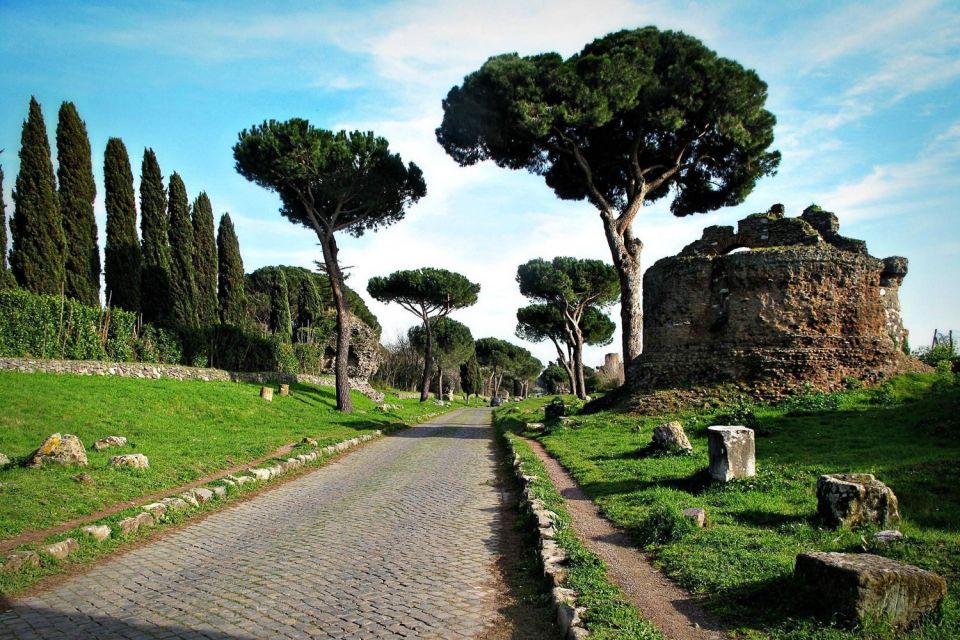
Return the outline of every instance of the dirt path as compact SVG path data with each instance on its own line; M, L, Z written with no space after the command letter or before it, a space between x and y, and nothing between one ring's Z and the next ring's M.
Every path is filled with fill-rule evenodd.
M600 515L600 511L559 462L550 456L538 441L527 440L545 464L551 480L565 500L572 519L572 526L589 550L598 555L607 565L608 574L640 612L671 640L714 640L728 637L722 625L704 611L690 594L680 588L655 568L650 562L633 544L629 537Z

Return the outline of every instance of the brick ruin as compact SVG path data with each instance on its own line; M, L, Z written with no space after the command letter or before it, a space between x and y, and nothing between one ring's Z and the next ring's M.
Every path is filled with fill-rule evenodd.
M840 236L837 216L813 205L796 218L785 218L783 205L774 205L769 212L751 215L739 222L736 232L731 226L706 227L701 238L687 246L676 256L665 258L650 266L644 277L644 352L633 364L637 391L733 383L757 397L774 398L809 384L824 391L837 389L851 376L869 383L919 366L917 362L902 352L907 334L902 322L897 291L908 270L906 257L871 258L863 241Z

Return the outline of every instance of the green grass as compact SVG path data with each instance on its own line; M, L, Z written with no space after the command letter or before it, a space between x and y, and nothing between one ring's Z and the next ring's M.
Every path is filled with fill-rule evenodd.
M834 397L813 396L778 407L742 407L731 416L731 408L661 416L633 416L609 412L575 418L574 426L554 429L539 437L550 453L560 460L610 519L631 532L639 545L653 552L657 563L684 587L704 596L708 607L748 637L841 639L890 636L883 626L848 630L816 617L803 594L791 579L796 554L808 550L869 551L932 570L946 577L950 591L940 610L907 635L913 638L946 640L960 637L960 463L960 387L947 376L931 374L899 376L879 389L850 391ZM870 472L890 486L900 498L905 541L878 548L871 542L872 531L836 531L822 528L816 518L815 482L820 473ZM726 485L708 482L706 428L713 424L743 424L745 418L756 431L758 476ZM681 419L696 450L693 456L654 456L646 452L653 426L668 419ZM542 420L541 401L517 404L498 413L498 423L520 429L523 422ZM676 512L686 507L704 507L710 524L703 531L686 526Z
M505 422L500 419L498 431L507 441L511 450L520 456L524 474L538 477L530 486L533 497L541 499L546 507L558 515L556 542L567 552L570 560L567 586L579 593L577 605L588 608L583 619L593 638L600 640L662 640L663 636L650 622L642 618L634 607L626 601L621 591L607 579L605 565L598 557L586 549L570 528L570 518L563 499L549 480L548 473L539 458L526 442L502 428Z
M259 385L218 382L132 379L2 372L0 376L0 450L15 463L0 471L0 539L8 539L25 531L48 528L124 501L183 485L229 467L268 455L281 446L311 435L322 446L444 410L434 404L390 398L386 401L403 408L386 413L374 411L376 404L360 394L353 394L355 413L347 415L336 412L333 388L292 384L290 397L275 396L272 404L259 399ZM53 432L76 434L87 447L88 468L50 466L27 468L19 465ZM147 455L151 464L149 470L115 469L108 465L111 455L138 452ZM128 437L127 446L95 452L91 443L110 434ZM95 486L80 484L70 479L82 470L94 478Z

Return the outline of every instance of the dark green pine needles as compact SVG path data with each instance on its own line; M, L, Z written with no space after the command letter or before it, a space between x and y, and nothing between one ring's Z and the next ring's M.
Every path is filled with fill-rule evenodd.
M20 156L20 168L13 193L14 209L11 225L13 245L11 256L11 268L18 284L30 292L60 295L64 285L64 261L66 246L47 135L40 106L35 99L31 97L28 117L23 126Z
M218 261L212 207L209 199L205 192L201 192L194 202L192 210L192 220L194 239L194 266L197 292L196 310L200 326L214 326L219 322L218 311L217 277Z
M73 103L64 101L60 108L56 138L58 165L59 200L63 230L67 240L65 262L65 294L88 306L100 306L100 275L101 268L94 209L96 190L92 169L91 149L85 124L81 119Z
M218 294L220 319L224 324L241 325L245 320L244 269L237 236L229 214L224 213L220 219L217 238L218 264Z
M106 300L108 304L135 313L140 311L140 294L142 261L141 250L136 228L136 207L132 171L126 147L120 138L111 138L107 144L104 161L104 174L106 221L105 267L104 271Z
M163 183L163 179L154 151L148 148L144 153L140 183L142 254L141 306L145 322L152 322L166 319L170 310L170 254L166 195Z
M198 327L198 321L196 304L197 292L194 264L194 245L193 224L191 220L188 199L184 183L178 173L172 173L169 182L168 198L170 257L170 278L171 312L170 320L173 324L186 327Z
M13 277L7 266L6 258L7 256L7 238L6 215L5 204L3 196L3 181L4 175L2 167L0 167L0 289L8 288L14 285Z

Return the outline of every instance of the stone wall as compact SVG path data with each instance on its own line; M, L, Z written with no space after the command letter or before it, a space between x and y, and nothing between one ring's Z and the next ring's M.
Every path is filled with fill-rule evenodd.
M289 374L273 372L231 372L219 369L190 367L177 365L142 363L115 363L99 361L61 360L49 360L14 358L0 358L0 371L14 371L26 373L43 373L112 376L143 379L162 379L245 382L263 384L275 382L286 383L304 383L325 386L334 386L334 377L330 375L317 376L304 374ZM371 387L367 379L350 379L351 388L360 392L378 402L383 402L383 395Z
M738 383L759 397L774 397L807 384L826 390L839 388L848 375L869 382L919 366L901 351L905 338L897 291L907 270L906 258L875 259L867 253L865 243L838 235L838 219L831 213L810 207L800 218L784 218L782 206L776 205L767 213L753 215L740 222L736 234L731 227L708 227L701 239L687 246L678 256L662 259L650 267L644 277L644 352L633 364L637 391L697 384Z

